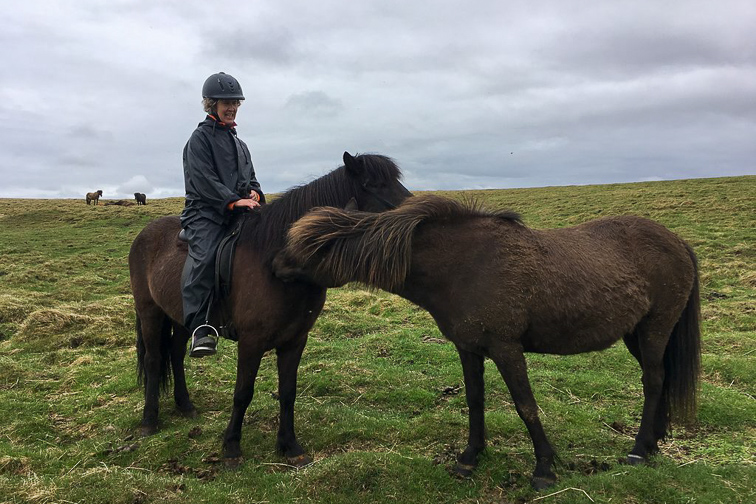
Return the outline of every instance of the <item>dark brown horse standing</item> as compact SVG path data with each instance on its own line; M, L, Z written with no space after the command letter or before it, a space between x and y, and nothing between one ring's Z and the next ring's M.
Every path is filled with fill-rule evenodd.
M397 294L428 310L444 335L456 345L463 367L470 426L468 445L458 457L456 472L470 475L484 446L484 357L492 358L510 391L518 413L533 440L536 462L531 484L541 489L554 483L553 462L555 456L538 416L538 409L528 379L524 352L572 354L605 349L621 338L642 367L645 399L640 427L627 462L639 463L658 450L657 442L666 436L671 420L684 420L694 416L700 353L698 272L694 252L684 241L656 222L633 216L603 218L565 229L536 230L526 227L514 212L491 213L447 199L432 196L411 198L396 210L374 215L326 208L315 210L296 223L289 232L289 244L274 260L274 269L280 278L312 281L324 288L359 281Z
M325 289L310 283L284 283L274 276L270 267L274 256L283 247L288 226L313 207L326 205L343 206L351 202L364 211L381 211L394 207L411 194L399 181L401 171L388 157L377 155L352 156L345 152L343 166L306 185L292 189L271 203L245 216L247 220L239 240L233 264L233 281L229 297L233 321L239 335L237 373L232 415L224 436L224 457L234 459L241 455L240 440L244 414L253 396L255 379L264 351L276 349L279 380L280 420L276 446L292 463L303 464L309 461L297 440L294 430L293 406L295 401L297 369L310 329L321 311L325 298ZM165 389L172 367L176 407L184 414L193 416L197 413L189 397L185 382L184 361L188 332L182 325L182 303L180 279L187 251L186 245L177 239L180 228L178 217L163 217L148 224L134 240L129 256L130 275L137 317L138 370L145 389L145 403L141 429L143 436L156 432L158 424L158 398L161 384Z

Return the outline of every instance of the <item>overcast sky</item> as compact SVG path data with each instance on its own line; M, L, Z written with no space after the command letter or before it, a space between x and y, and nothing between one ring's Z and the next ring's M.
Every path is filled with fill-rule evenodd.
M0 197L69 198L102 188L105 199L130 197L136 190L154 198L183 195L182 148L202 118L201 87L206 77L221 70L239 79L247 98L237 116L239 136L250 146L259 182L267 193L308 182L341 165L342 151L380 153L393 157L405 172L405 183L411 190L532 187L756 174L756 1L752 0L464 1L258 0L232 3L207 0L27 0L8 2L0 12L0 125Z

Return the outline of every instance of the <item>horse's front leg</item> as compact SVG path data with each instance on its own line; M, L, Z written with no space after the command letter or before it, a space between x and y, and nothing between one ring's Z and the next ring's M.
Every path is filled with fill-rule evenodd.
M173 337L171 343L171 359L174 381L174 401L179 412L186 417L193 418L197 417L197 411L190 398L186 383L184 362L186 353L186 345L190 336L188 330L177 323L173 323Z
M536 461L536 465L531 481L532 486L538 491L553 485L556 481L556 476L552 470L555 453L546 436L538 415L538 408L528 379L526 362L521 345L517 344L502 344L491 350L491 358L497 366L509 390L516 407L518 414L525 424L533 442Z
M301 357L307 339L306 334L291 347L277 349L277 360L279 383L280 420L276 446L277 451L285 456L290 464L298 467L302 467L312 462L311 458L307 456L297 440L294 428L294 405L296 396L297 372Z
M245 413L254 395L254 384L263 354L262 350L249 345L244 345L240 336L237 366L237 373L233 403L232 415L224 435L223 447L224 455L230 465L236 465L230 461L241 456L240 442L242 425Z
M459 476L469 477L477 464L478 455L485 449L484 393L484 360L483 356L471 353L457 347L463 370L466 396L469 412L469 434L467 446L463 452L459 454L454 470Z

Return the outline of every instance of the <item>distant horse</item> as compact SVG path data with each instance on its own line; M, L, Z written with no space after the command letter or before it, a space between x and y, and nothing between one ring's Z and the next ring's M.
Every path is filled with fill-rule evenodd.
M373 215L330 208L316 209L291 226L287 246L274 260L274 270L280 278L312 281L324 288L357 281L395 293L428 310L444 335L456 345L463 367L470 426L468 445L459 456L455 471L469 476L484 445L484 357L492 358L510 391L518 413L533 440L536 464L531 482L536 489L552 485L556 478L552 468L555 453L546 437L528 379L523 352L573 354L605 349L621 338L642 367L645 400L640 427L627 462L640 463L658 450L657 442L666 436L671 420L685 420L694 417L700 354L698 265L694 253L684 241L658 223L638 217L608 217L565 229L537 230L526 227L514 212L485 212L475 205L430 196L411 198L395 210Z
M344 165L309 184L291 189L272 202L245 216L246 221L239 239L233 265L233 280L228 300L239 339L236 383L231 418L224 435L224 457L235 460L241 455L240 440L244 414L253 397L255 379L263 355L267 350L276 349L279 381L280 420L276 447L292 464L303 465L310 461L295 437L293 412L296 390L297 370L309 331L323 307L326 290L310 283L284 283L274 276L270 266L274 256L284 246L287 227L313 207L327 205L343 206L351 202L364 211L382 211L396 206L411 194L399 181L401 172L391 159L380 155L362 155L354 157L344 152ZM192 417L197 413L189 397L185 382L184 359L189 332L182 325L182 301L180 281L187 252L186 244L178 240L180 225L178 217L163 217L148 224L133 241L129 256L130 276L136 311L138 374L145 387L145 403L141 428L143 436L157 432L159 388L165 388L173 370L175 403L179 411Z
M95 206L99 204L99 198L103 195L103 191L102 190L98 190L95 192L91 192L86 194L86 201L87 205L90 205L90 202L94 202Z
M137 192L133 194L137 203L137 206L142 205L146 205L146 195L143 193L139 193Z

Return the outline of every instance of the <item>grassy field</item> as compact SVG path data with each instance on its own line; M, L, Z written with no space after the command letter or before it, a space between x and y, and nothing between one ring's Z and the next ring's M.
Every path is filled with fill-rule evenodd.
M441 193L453 197L474 196L493 208L514 208L532 228L563 227L605 215L634 214L656 219L690 241L699 256L702 285L703 367L698 423L688 428L678 428L649 466L629 467L618 462L631 449L643 402L639 368L622 344L600 353L570 357L528 356L530 374L544 426L560 457L557 486L539 494L528 487L534 462L531 441L492 362L486 364L488 447L473 478L462 480L448 475L455 455L466 444L467 422L461 368L452 344L445 342L427 314L398 297L353 286L329 291L325 309L313 330L300 368L296 418L299 439L316 461L304 470L289 470L274 450L277 415L275 357L266 355L257 380L256 395L248 411L241 442L246 462L235 472L219 463L221 436L229 418L235 374L236 345L222 340L217 357L187 361L188 384L201 417L191 420L174 413L170 394L161 398L161 432L147 439L135 436L144 400L136 383L135 330L127 263L130 242L150 219L180 212L182 199L150 200L148 207L88 206L77 200L0 200L0 502L67 503L201 503L382 502L415 503L754 503L756 497L756 176L614 185Z

